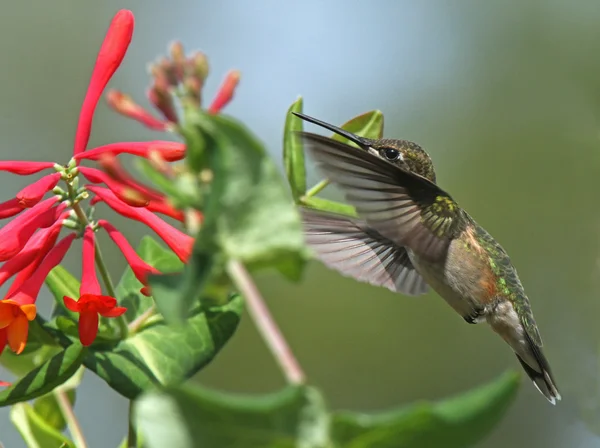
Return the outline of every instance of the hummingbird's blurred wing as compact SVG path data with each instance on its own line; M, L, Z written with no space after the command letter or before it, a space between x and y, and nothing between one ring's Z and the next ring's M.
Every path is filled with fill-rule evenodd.
M304 208L300 208L307 244L312 248L318 258L322 263L346 276L374 285L386 287L392 291L410 295L420 295L426 293L429 286L414 268L405 249L395 244L367 226L363 221L335 214Z
M388 239L400 246L406 247L421 257L430 261L438 261L444 258L451 240L457 237L464 228L465 220L460 218L462 211L449 195L433 183L423 177L392 164L381 158L362 149L350 146L316 134L301 132L301 136L307 149L325 176L344 190L346 200L355 207L359 216L365 219L366 223Z

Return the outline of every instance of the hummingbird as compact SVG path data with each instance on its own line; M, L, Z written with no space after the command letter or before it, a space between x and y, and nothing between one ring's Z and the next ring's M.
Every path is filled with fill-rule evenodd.
M426 293L430 287L439 295L470 325L485 322L511 347L523 368L537 389L554 405L561 398L548 362L542 351L542 341L529 300L509 256L499 243L485 230L446 192L437 185L434 167L430 157L420 145L406 140L390 139L368 139L304 114L294 113L299 118L327 129L345 138L355 145L349 145L321 135L305 132L297 133L320 171L344 193L346 201L356 209L357 218L301 207L302 220L307 243L322 263L344 275L403 294L418 295Z

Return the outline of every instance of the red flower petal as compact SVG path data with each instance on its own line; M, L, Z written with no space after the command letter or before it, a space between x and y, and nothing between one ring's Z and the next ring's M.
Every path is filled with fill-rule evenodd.
M0 261L5 261L16 255L25 245L37 229L48 227L56 222L60 214L65 209L65 204L61 204L57 207L51 208L59 199L54 197L46 200L38 204L17 217L0 229Z
M180 160L185 157L185 145L177 142L161 141L150 141L148 142L123 142L110 144L98 147L76 155L73 157L77 160L87 159L88 160L98 160L102 155L107 154L116 155L125 153L148 158L151 152L156 152L160 154L163 159L170 162Z
M34 303L44 282L50 271L62 261L72 242L78 236L74 233L71 233L60 241L45 257L33 274L27 281L23 282L17 290L6 298L16 302L22 305Z
M123 307L115 307L112 309L104 312L100 312L100 314L104 317L112 318L121 316L122 315L127 311L127 308Z
M147 284L147 274L160 274L160 271L159 271L142 260L129 243L122 233L121 233L111 224L105 220L99 220L98 225L104 228L114 242L120 249L138 281L139 281L143 284Z
M91 311L84 311L80 313L78 327L80 340L83 346L87 346L91 345L95 339L97 334L98 330L99 317L97 312Z
M2 328L4 329L0 329L0 355L2 354L8 342L8 338L7 334L6 329ZM6 383L9 384L11 383Z
M16 196L21 206L29 208L34 206L42 199L44 195L55 187L60 180L61 174L57 172L45 176L21 190Z
M28 175L36 173L46 169L53 168L55 164L52 162L19 161L18 161L0 161L0 171L6 171L14 174L23 175Z
M134 207L143 207L149 204L149 198L134 190L114 180L107 174L95 168L79 167L79 171L92 183L103 183L123 202Z
M97 277L95 265L95 232L89 225L84 232L82 256L82 275L80 287L80 295L89 294L101 294L101 288Z
M67 296L64 296L63 299L65 305L67 309L73 312L80 312L81 308L78 302L75 300Z
M208 111L211 114L217 114L232 100L234 92L239 82L240 78L240 71L231 71L226 75L225 79L219 89L218 92L211 105L209 106Z
M164 196L157 191L141 183L129 175L129 174L121 165L117 157L111 154L106 154L100 157L99 162L104 170L110 177L123 184L154 200L163 200Z
M142 107L134 102L131 97L116 90L112 90L106 95L108 104L116 111L121 114L137 121L149 128L154 130L163 131L167 129L169 123L158 119L153 116Z
M25 268L33 266L33 270L35 270L43 258L53 246L61 230L63 219L59 219L50 228L42 229L35 233L25 246L16 256L4 263L0 269L0 286L4 284L7 280L18 272L22 272Z
M0 204L0 219L11 217L19 213L25 209L19 204L19 200L17 198L13 198Z
M152 212L159 213L177 220L181 222L185 221L184 220L184 215L182 211L176 209L164 200L159 201L155 200L150 200L146 208Z
M135 208L128 205L119 200L110 190L95 186L85 186L88 190L93 192L115 211L124 216L136 220L145 224L153 230L173 251L184 263L188 260L193 246L194 239L168 224L151 212L143 208Z
M99 99L108 82L121 63L124 57L132 37L134 26L134 18L132 12L127 10L120 10L113 18L99 52L80 114L74 145L74 155L84 152L89 139L94 112Z

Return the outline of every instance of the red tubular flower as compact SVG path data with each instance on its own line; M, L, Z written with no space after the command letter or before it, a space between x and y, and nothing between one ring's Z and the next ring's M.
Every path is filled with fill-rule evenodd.
M46 169L53 168L55 164L51 162L18 161L0 161L0 171L6 171L14 174L21 175L31 175Z
M49 251L32 275L24 282L11 294L7 295L7 299L9 299L20 304L30 304L35 303L40 290L46 278L51 270L61 262L77 235L74 232L65 237Z
M172 218L181 222L185 221L184 220L184 215L182 211L176 209L171 205L164 199L159 201L155 200L151 200L145 208L152 212L159 213Z
M79 171L91 182L96 183L104 183L120 200L133 207L144 207L148 205L150 201L150 199L139 192L114 180L107 174L95 168L79 167Z
M51 226L58 218L66 206L65 204L61 204L57 207L52 206L57 202L58 198L49 198L15 218L0 230L0 261L5 261L16 255L25 245L29 239L37 229Z
M0 219L11 217L19 213L25 209L19 204L19 200L15 197L15 198L11 199L0 204Z
M63 214L62 219L57 220L51 227L42 229L35 233L25 246L16 256L4 263L0 269L0 286L4 284L7 280L17 273L29 269L33 272L45 256L54 245L61 230L63 220L69 214ZM27 272L25 279L29 277L30 272Z
M80 297L86 294L101 295L101 288L96 274L95 265L95 232L89 225L85 230L83 239L82 262L82 277L80 287Z
M186 262L191 254L193 243L193 238L187 235L168 224L151 212L143 208L135 208L128 205L119 200L110 190L103 188L89 185L85 187L92 192L116 212L128 218L136 220L145 224L153 230L170 248L183 262Z
M93 117L99 98L110 79L122 62L132 37L134 26L134 17L131 11L121 9L114 17L110 25L98 55L81 111L74 144L74 155L85 151L89 139Z
M20 191L16 196L21 206L27 208L33 207L35 205L40 202L44 195L55 187L58 183L61 177L60 173L56 172L43 177L37 181L29 185Z
M232 100L234 92L239 82L240 78L240 72L235 70L229 72L226 76L215 97L211 105L209 106L208 111L211 114L217 114Z
M106 154L116 155L125 153L148 158L151 152L158 152L167 161L175 161L182 160L185 156L185 145L179 142L159 141L152 141L148 142L138 142L116 143L101 146L73 156L77 160L87 159L88 160L97 160Z
M26 344L28 333L29 322L36 318L36 304L21 304L13 300L2 300L0 303L0 354L3 351L7 343L14 353L19 354L24 350Z
M96 274L95 263L95 232L92 228L87 226L84 233L82 263L82 277L80 289L80 297L77 301L72 298L65 296L63 299L66 307L70 310L80 314L79 318L78 329L81 343L85 346L90 346L95 339L98 331L99 315L106 317L117 317L123 314L127 309L123 307L117 307L117 302L115 298L101 295L101 288Z
M134 102L131 97L116 90L111 90L107 95L107 102L114 110L123 115L133 119L141 123L151 129L161 131L166 131L169 125L167 121L157 119L142 107Z
M164 199L163 195L157 191L143 184L131 177L127 171L121 166L117 157L110 154L106 154L99 159L99 162L104 170L110 177L123 184L137 191L152 200L156 200L160 201Z
M80 314L78 327L80 340L83 346L87 346L91 345L95 339L98 331L99 315L106 317L118 317L126 312L126 308L117 306L117 302L115 298L108 296L89 294L84 294L77 301L65 295L64 300L65 305L69 310Z
M137 280L145 286L147 286L147 278L148 274L160 274L160 271L143 261L135 251L124 236L111 224L105 220L99 220L97 224L105 229L114 243L118 246L132 270Z

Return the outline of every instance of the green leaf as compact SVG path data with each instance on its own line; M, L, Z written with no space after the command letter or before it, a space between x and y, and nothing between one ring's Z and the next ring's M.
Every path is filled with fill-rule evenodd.
M283 158L287 176L291 189L293 198L297 200L306 193L306 178L305 155L302 142L297 137L295 133L303 130L303 121L299 118L293 115L292 112L301 113L303 105L302 97L299 97L291 106L287 111L284 129L283 144Z
M79 367L78 371L67 381L54 389L51 393L41 396L35 400L33 406L36 413L49 425L60 431L64 430L66 426L66 422L61 409L58 403L58 394L62 393L66 394L68 400L71 406L75 403L76 395L76 389L79 385L83 376L85 370L83 367Z
M502 418L515 397L519 386L519 375L510 371L493 382L456 397L436 403L417 403L400 410L377 415L370 415L345 412L334 413L332 424L332 439L340 446L347 448L402 448L425 447L465 448L484 438Z
M61 308L61 314L69 317L73 320L78 321L78 314L68 310L64 304L64 296L70 297L76 300L79 298L79 294L80 282L66 270L66 269L59 265L52 269L46 279L45 282L56 301L57 306Z
M175 179L168 177L156 170L148 160L139 158L135 162L137 167L151 184L155 188L173 200L175 208L183 208L200 204L201 196L196 186L195 178L189 173L180 173Z
M84 362L85 366L102 378L116 391L127 398L135 398L142 392L160 385L171 385L178 384L190 377L207 365L222 348L237 328L243 308L243 302L240 296L234 296L227 304L198 311L181 326L168 326L161 318L145 326L138 332L114 346L102 347L92 346Z
M333 201L317 197L303 197L302 200L302 204L311 208L319 210L345 215L351 217L356 217L357 215L355 209L351 206L346 204Z
M152 392L145 395L135 403L134 417L140 431L147 441L148 448L161 448L167 446L176 446L180 448L206 447L217 448L297 448L319 448L329 446L327 432L328 418L318 391L304 386L290 386L277 393L260 396L239 395L213 391L197 386L186 386L167 390L163 392Z
M23 438L28 448L56 448L60 447L69 448L75 448L74 444L64 435L58 430L46 422L44 418L35 412L35 411L28 403L19 403L12 407L10 411L10 419L16 427Z
M281 272L294 280L298 280L305 262L305 249L300 218L284 187L283 182L272 160L267 156L261 143L244 127L231 119L219 115L209 117L211 126L218 130L217 139L219 146L218 160L215 164L214 176L224 181L222 194L218 198L217 235L209 234L211 238L217 238L220 246L227 257L239 260L249 265L278 267L279 260L285 260L286 268ZM294 260L297 269L290 270L290 260ZM207 212L206 220L210 219Z
M342 125L341 128L362 137L373 139L378 139L382 137L383 133L383 128L384 118L382 112L378 110L374 110L360 115L353 118ZM355 146L355 144L338 134L334 133L332 136L333 139L347 144L351 144Z
M0 392L0 406L5 406L19 402L29 400L45 394L49 392L69 379L77 370L81 364L87 350L77 342L55 355L44 363L31 371L9 387Z

